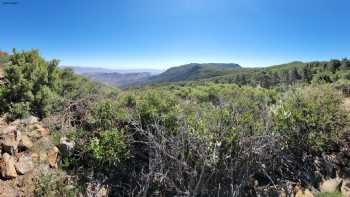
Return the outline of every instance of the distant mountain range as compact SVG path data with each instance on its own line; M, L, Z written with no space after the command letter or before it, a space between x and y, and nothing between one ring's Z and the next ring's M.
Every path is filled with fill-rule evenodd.
M66 67L72 68L75 73L78 74L82 74L101 73L117 73L121 74L138 73L150 73L151 75L155 75L159 74L163 72L163 70L155 69L111 69L95 67L84 67L66 66L60 66L63 67L63 68Z
M226 63L208 63L204 64L193 63L175 67L173 67L163 72L161 70L149 69L141 69L119 70L101 68L81 67L71 67L75 73L85 76L93 80L99 81L106 84L111 85L117 86L123 88L136 85L173 82L195 80L209 78L223 75L241 68L240 65L232 63L224 64ZM66 65L61 67L67 67Z
M124 73L113 72L109 73L85 73L81 74L93 80L102 82L103 83L109 85L117 86L121 88L125 88L131 85L134 85L143 83L149 79L152 75L152 74L147 72L129 73Z

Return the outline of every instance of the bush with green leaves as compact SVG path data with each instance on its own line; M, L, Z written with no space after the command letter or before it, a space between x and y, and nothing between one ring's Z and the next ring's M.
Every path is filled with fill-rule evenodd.
M317 150L323 150L328 141L337 141L341 135L347 121L347 114L341 109L342 99L341 93L337 91L330 85L323 85L319 86L311 86L302 88L300 87L294 88L287 92L285 94L281 101L272 109L274 126L274 132L287 136L289 140L294 140L293 143L308 144L315 148Z
M113 129L111 130L103 131L96 134L96 136L91 138L89 143L88 148L92 155L95 160L99 163L103 165L113 166L117 166L119 163L128 158L129 154L129 148L127 142L127 138L125 132L122 130Z
M41 118L46 117L56 111L62 111L63 101L66 100L76 99L85 94L89 94L94 87L92 83L81 77L75 76L70 69L66 69L62 70L58 68L59 62L58 60L47 61L41 57L37 50L18 52L14 49L13 54L9 55L7 64L5 70L4 83L1 88L1 113L9 113L9 119L22 118L30 113Z

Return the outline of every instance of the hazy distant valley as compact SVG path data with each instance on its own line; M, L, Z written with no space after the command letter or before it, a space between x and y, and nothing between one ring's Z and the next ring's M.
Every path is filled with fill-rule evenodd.
M79 67L71 67L76 74L82 75L90 79L104 83L104 84L116 86L121 88L125 88L130 86L137 85L174 82L185 81L197 80L220 76L235 72L242 66L232 63L207 63L203 64L193 63L188 64L170 68L165 71L153 69L141 69L123 70L99 68Z

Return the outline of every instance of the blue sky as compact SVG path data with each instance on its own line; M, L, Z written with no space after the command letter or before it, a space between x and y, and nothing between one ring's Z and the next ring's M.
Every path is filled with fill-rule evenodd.
M231 62L238 63L244 66L264 66L296 60L308 61L313 60L325 60L336 58L350 57L350 0L344 0L6 0L6 2L17 1L16 5L4 4L5 0L0 0L0 49L4 50L37 48L47 59L58 58L65 65L116 68L120 69L141 68L157 68L161 69L192 62Z

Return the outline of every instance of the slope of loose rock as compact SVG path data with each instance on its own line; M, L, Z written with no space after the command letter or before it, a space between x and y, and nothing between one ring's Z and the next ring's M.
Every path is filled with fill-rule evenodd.
M40 123L36 117L30 117L22 120L18 120L8 123L1 119L0 124L0 197L9 196L33 196L35 187L34 181L42 176L57 172L58 149L51 141L49 135L49 131L45 126Z

